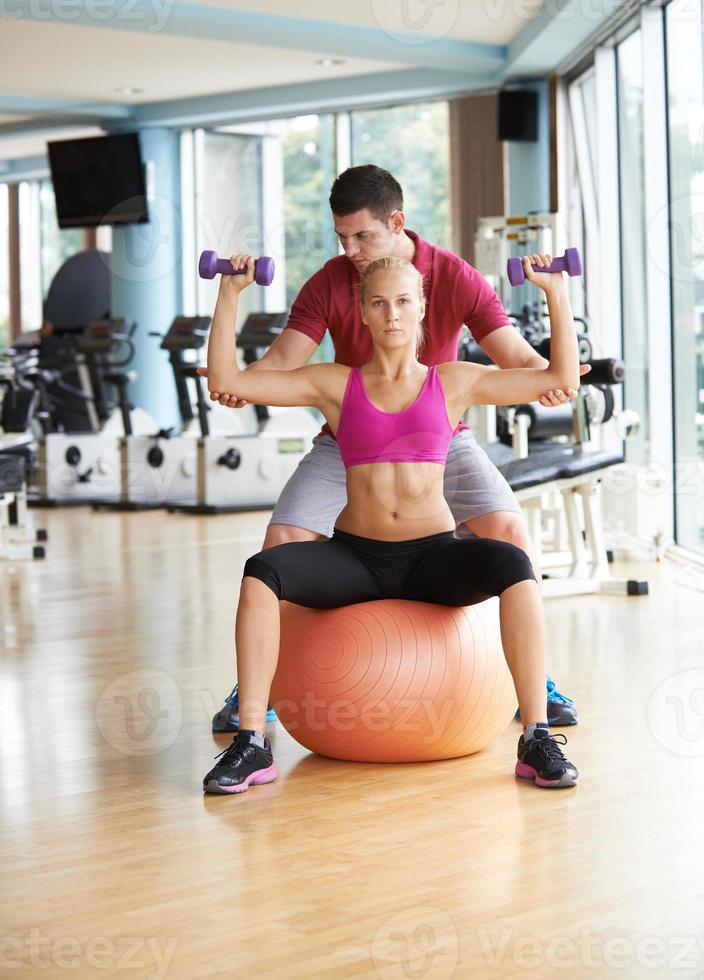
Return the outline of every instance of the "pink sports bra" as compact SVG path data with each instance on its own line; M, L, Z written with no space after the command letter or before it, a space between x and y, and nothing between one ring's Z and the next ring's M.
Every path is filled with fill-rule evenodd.
M366 464L384 462L429 462L445 465L449 446L454 430L448 419L444 394L436 367L432 366L428 370L425 381L417 398L408 408L396 413L389 413L376 408L367 397L360 369L356 367L351 369L344 395L336 438L345 468Z

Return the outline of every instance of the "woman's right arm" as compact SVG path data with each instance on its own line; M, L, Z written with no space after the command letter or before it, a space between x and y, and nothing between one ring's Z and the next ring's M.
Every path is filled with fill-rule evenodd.
M285 407L309 406L325 411L333 395L335 369L340 366L324 364L310 365L287 371L259 369L255 371L240 371L237 361L235 325L240 293L254 280L254 257L237 255L231 259L234 268L248 267L247 274L221 276L218 297L212 322L207 354L208 386L210 392L237 392L238 397L251 403Z

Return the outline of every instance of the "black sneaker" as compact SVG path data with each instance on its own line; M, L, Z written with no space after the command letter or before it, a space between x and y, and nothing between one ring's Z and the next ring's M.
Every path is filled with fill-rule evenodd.
M532 738L526 742L522 734L519 740L517 753L518 757L515 772L518 777L535 780L536 786L547 788L562 788L576 785L578 778L578 772L572 763L562 753L560 746L566 744L567 740L563 734L551 735L546 729L537 729Z
M215 758L221 761L206 775L203 781L204 792L216 794L224 794L245 792L251 784L263 784L275 780L278 774L273 759L270 742L266 738L264 748L252 743L248 735L238 734L233 740L232 744Z

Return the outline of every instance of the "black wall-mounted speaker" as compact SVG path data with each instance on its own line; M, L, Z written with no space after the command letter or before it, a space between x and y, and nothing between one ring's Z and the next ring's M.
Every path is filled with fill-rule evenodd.
M505 141L523 141L534 142L538 140L538 95L535 91L515 90L499 91L498 100L498 139Z

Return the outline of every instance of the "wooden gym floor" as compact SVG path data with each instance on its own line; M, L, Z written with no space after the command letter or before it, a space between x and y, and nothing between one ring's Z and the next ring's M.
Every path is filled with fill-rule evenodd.
M340 763L309 755L277 726L273 738L281 777L238 798L202 796L201 778L230 737L210 734L210 718L233 683L232 618L243 561L261 542L267 514L198 518L161 513L120 515L82 509L34 512L50 534L46 561L0 566L2 629L0 704L0 976L175 978L224 977L399 978L691 978L704 976L704 639L702 604L704 577L671 565L616 567L613 571L651 579L649 598L581 597L548 601L551 674L580 707L581 724L568 731L568 752L583 774L577 790L541 791L512 777L518 726L514 724L484 752L466 759L410 767Z

